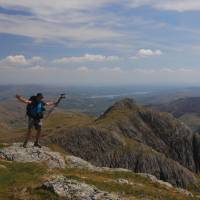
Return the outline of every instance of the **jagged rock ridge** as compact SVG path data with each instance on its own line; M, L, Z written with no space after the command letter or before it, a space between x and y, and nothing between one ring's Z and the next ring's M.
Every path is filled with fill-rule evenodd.
M58 144L64 148L67 151L86 160L92 162L94 165L118 168L118 167L130 169L136 172L148 173L154 175L158 178L171 183L176 186L185 187L196 182L196 178L192 172L199 172L200 168L200 151L197 147L200 143L200 137L192 133L190 129L170 115L168 114L160 113L136 104L134 100L130 99L125 99L115 104L111 107L91 125L62 130L50 138L50 141Z

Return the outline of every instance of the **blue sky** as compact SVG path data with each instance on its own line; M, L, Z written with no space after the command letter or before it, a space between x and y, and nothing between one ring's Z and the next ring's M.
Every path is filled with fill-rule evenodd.
M109 85L132 84L183 84L198 85L200 81L199 77L200 73L199 67L200 49L200 24L198 19L200 18L200 1L196 0L120 0L59 0L55 1L51 0L35 1L27 0L0 0L0 84L17 83L34 83L76 85Z

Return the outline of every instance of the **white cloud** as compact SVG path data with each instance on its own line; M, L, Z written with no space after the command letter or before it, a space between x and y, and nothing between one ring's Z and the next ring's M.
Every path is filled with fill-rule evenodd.
M29 15L21 15L19 14L14 16L10 14L0 13L0 33L5 33L29 37L35 39L35 41L46 42L52 41L61 42L70 48L81 47L108 49L115 51L124 51L133 50L133 42L135 44L139 37L141 37L140 33L135 31L136 30L127 31L127 29L137 25L145 24L145 26L154 25L158 22L151 22L153 21L144 20L140 17L132 17L131 19L124 15L108 11L100 8L112 4L119 4L123 7L125 3L119 0L76 0L72 1L68 0L57 0L56 2L52 0L41 0L43 1L36 0L32 1L22 0L12 1L8 0L0 0L0 7L26 11L32 13Z
M162 55L162 54L161 50L154 50L156 51L149 49L140 49L137 54L139 57L145 57L154 56L158 56Z
M31 12L41 16L48 16L57 14L61 13L62 14L69 11L74 10L84 10L89 11L92 9L99 8L107 4L114 2L117 0L72 0L74 1L68 0L57 0L56 2L53 0L36 0L32 1L22 0L13 1L9 0L0 0L0 3L1 7L12 8L24 10L25 9L31 11Z
M54 60L54 63L63 64L68 63L72 63L89 62L100 62L111 61L115 61L119 59L119 57L117 56L110 56L98 55L88 54L83 55L85 56L70 57L66 57Z
M31 63L37 63L45 61L44 58L38 56L34 56L28 61Z
M162 0L164 1L158 0L128 0L124 1L116 0L76 0L70 1L72 0L57 0L56 2L53 0L42 0L44 1L38 0L31 1L23 0L12 1L10 0L0 0L0 3L1 7L9 8L13 8L23 10L28 10L33 13L39 16L45 17L47 16L50 17L51 15L53 20L53 16L74 10L81 10L88 11L99 8L111 4L120 4L123 6L128 4L129 6L134 7L138 7L148 5L153 7L157 9L166 10L183 11L200 10L200 4L199 0Z
M156 50L146 49L139 49L135 56L129 58L134 59L149 57L158 56L160 56L164 53L160 50Z
M22 67L20 68L27 67L32 67L34 65L38 65L36 64L44 62L44 59L40 57L36 56L33 57L29 59L27 58L23 55L9 55L11 56L7 56L7 57L2 59L1 61L0 59L0 67L3 68Z
M158 0L129 0L129 6L134 7L138 7L147 5L152 7L156 9L163 10L171 10L180 12L187 11L191 11L200 10L200 1L198 0L162 0L164 1Z
M28 64L28 62L25 57L24 55L16 55L14 56L8 56L4 59L1 61L12 65L24 65Z
M111 29L107 28L101 28L96 26L94 27L89 27L85 25L80 26L80 24L74 24L74 26L70 26L69 24L63 23L54 23L36 18L32 17L24 16L17 16L13 17L12 15L2 14L0 14L0 18L1 24L0 29L0 33L6 33L25 36L39 39L48 40L66 40L68 39L76 41L94 41L111 39L118 38L122 36L122 34Z

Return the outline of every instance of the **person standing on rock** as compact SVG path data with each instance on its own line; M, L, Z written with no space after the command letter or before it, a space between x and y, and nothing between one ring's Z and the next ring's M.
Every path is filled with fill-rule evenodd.
M27 104L27 111L26 111L28 118L28 128L25 140L23 144L23 147L26 148L27 146L27 144L31 136L32 128L34 127L36 130L37 131L36 138L34 145L35 146L41 148L41 144L40 146L39 141L41 135L42 123L43 114L45 110L45 106L53 106L57 103L55 102L44 102L43 99L44 98L42 94L43 93L39 93L35 96L33 96L29 99L27 99L19 95L16 95L16 98L20 101L26 104Z

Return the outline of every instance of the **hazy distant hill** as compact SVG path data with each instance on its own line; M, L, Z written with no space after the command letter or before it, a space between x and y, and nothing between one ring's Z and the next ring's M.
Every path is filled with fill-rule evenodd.
M152 108L156 109L156 110L164 112L168 112L170 113L177 118L178 118L192 128L194 131L199 130L200 126L200 97L191 97L189 98L184 98L173 101L169 103L163 104L153 105Z
M38 92L42 92L45 96L45 100L56 100L61 93L66 93L67 97L58 107L66 111L73 111L85 113L97 116L103 113L106 108L110 106L115 102L127 97L136 99L140 103L144 105L153 104L164 104L170 102L175 99L184 98L182 97L200 96L200 88L176 88L145 86L129 86L105 87L73 86L64 86L30 85L10 85L4 86L0 85L0 106L1 108L1 103L10 104L13 112L20 110L16 109L20 103L16 104L15 99L15 94L19 94L24 96L28 98L34 94ZM1 118L1 112L0 114L0 120Z

